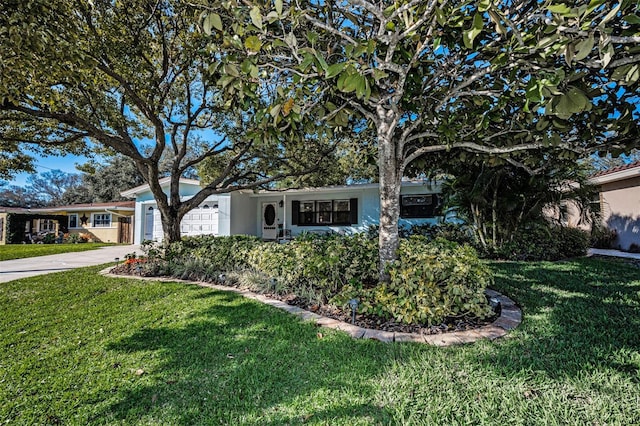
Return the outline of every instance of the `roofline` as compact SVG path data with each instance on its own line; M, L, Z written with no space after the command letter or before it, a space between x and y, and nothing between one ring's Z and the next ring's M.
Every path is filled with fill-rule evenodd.
M618 171L597 176L590 178L589 181L594 184L603 184L639 177L640 177L640 166L634 167Z
M108 210L123 211L127 211L134 212L136 207L128 207L113 205L105 205L103 206L93 206L77 207L73 206L63 207L39 208L23 209L25 210L15 213L26 213L24 214L33 213L62 212L83 212L87 211L91 212L96 211L104 211Z
M316 193L347 192L356 190L379 189L379 183L368 183L366 184L361 184L341 185L321 187L309 188L278 190L263 190L250 194L250 197L263 197L272 196L280 194L290 195ZM437 186L441 185L441 181L428 181L412 182L402 182L400 187L408 187Z
M265 197L280 194L299 194L316 193L339 192L344 192L356 190L377 189L380 185L377 183L364 183L362 184L339 185L320 187L276 190L261 190L256 192L246 189L234 191L230 191L229 193L233 192L248 193L250 197ZM441 184L441 181L427 180L421 181L405 181L401 183L402 187L417 187L431 185L437 186ZM122 197L135 197L139 192L149 191L150 185L146 184L121 192ZM180 178L180 183L200 185L200 181L191 179ZM170 181L170 177L166 177L159 180L159 183L163 186Z
M150 184L144 184L121 192L120 191L120 195L124 197L131 198L135 197L138 193L143 192L150 190ZM178 183L191 184L200 186L200 181L192 179L180 178ZM158 181L161 187L165 186L171 182L171 175L166 177L162 178Z

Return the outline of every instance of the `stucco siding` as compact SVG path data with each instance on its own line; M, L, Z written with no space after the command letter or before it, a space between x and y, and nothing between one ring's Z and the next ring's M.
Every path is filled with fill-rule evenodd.
M323 232L330 231L349 234L365 232L371 227L379 224L380 209L378 189L370 187L364 188L356 188L348 190L313 192L292 195L286 193L271 195L262 194L258 197L255 216L256 231L255 235L262 236L262 220L263 206L267 203L276 203L277 223L289 231L293 237L304 232ZM297 213L293 211L293 202L316 201L348 200L357 199L357 223L349 225L294 225L292 221L293 215ZM434 185L427 184L423 185L413 185L402 188L401 194L406 195L413 194L418 195L439 193L440 188ZM439 217L419 219L400 219L399 226L409 226L413 224L436 223Z
M601 193L603 222L609 229L616 230L618 236L616 244L623 250L628 250L632 244L640 245L640 177L633 178L611 183L603 184Z
M226 235L258 235L255 219L255 215L257 210L257 200L248 196L249 194L237 192L230 194L230 208L228 212L230 223L230 233Z

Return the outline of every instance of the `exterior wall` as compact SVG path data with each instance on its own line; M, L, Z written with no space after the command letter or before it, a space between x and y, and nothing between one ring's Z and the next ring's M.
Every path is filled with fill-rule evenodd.
M257 204L253 218L255 222L253 235L262 236L262 212L264 203L274 203L278 206L276 210L277 214L277 223L290 232L292 237L305 232L325 232L330 231L349 234L361 232L365 232L371 227L379 224L380 209L379 202L379 191L377 187L358 188L357 186L352 189L339 189L334 192L330 191L311 191L304 193L286 194L288 193L261 194L254 196ZM358 201L358 220L356 224L348 225L321 225L301 226L292 224L293 213L292 208L292 201L348 200L356 197ZM440 193L440 188L434 185L413 185L402 186L401 195L414 194L418 195L427 194L436 194ZM409 226L414 224L437 223L441 218L435 217L423 219L399 219L399 226ZM280 201L283 201L283 205L279 206Z
M70 234L83 234L88 236L93 242L102 242L117 243L119 240L119 217L124 216L131 217L134 212L118 212L116 213L112 211L81 211L77 212L68 212L67 217L76 214L78 218L77 225L75 228L69 227L68 229ZM111 214L111 223L109 227L101 226L94 226L94 214ZM80 218L84 216L88 218L88 219L86 224L82 224ZM133 222L131 226L135 226Z
M262 212L265 203L273 203L276 207L276 219L279 230L287 230L293 237L303 232L328 232L347 233L366 232L370 226L379 224L379 191L376 185L363 185L365 186L342 187L311 190L291 191L255 194L249 191L243 191L212 196L206 199L218 203L218 231L216 235L237 235L241 234L262 236ZM348 200L358 199L358 222L351 225L323 225L301 226L292 224L292 201ZM151 206L154 210L153 227L153 240L162 241L162 230L159 213L153 196L149 190L136 195L135 216L135 234L134 243L139 244L145 239L146 213ZM441 189L437 186L430 184L412 184L403 185L401 194L406 195L439 194ZM181 199L188 199L200 190L199 185L181 184ZM437 223L441 217L423 219L400 219L399 226L405 226L423 223Z
M616 243L622 250L629 250L632 243L640 246L640 177L636 177L615 182L603 184L601 188L601 197L603 222L609 229L616 230L618 237Z
M154 197L150 191L146 191L136 196L134 234L134 244L140 244L147 239L145 235L147 231L147 214L149 208L153 208L153 214L152 239L155 241L162 241L163 237L163 232L160 212L157 207ZM225 235L230 235L230 217L229 212L231 195L227 194L208 196L202 204L218 204L217 217L217 228L212 232L202 232L202 234ZM181 200L187 200L197 193L201 189L198 185L184 184L180 184L181 196ZM198 233L191 232L191 236Z
M220 209L220 220L224 215L228 215L230 226L228 234L224 234L220 233L220 235L258 235L255 219L255 213L257 210L258 202L256 198L252 198L246 193L237 192L229 194L230 208L227 212Z

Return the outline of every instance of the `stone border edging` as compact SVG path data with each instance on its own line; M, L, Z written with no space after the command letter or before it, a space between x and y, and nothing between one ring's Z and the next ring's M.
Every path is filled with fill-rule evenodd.
M286 311L306 321L313 321L316 325L338 330L345 332L354 338L365 338L377 340L383 342L410 342L423 343L443 347L474 342L483 339L493 340L504 336L510 331L516 328L522 322L522 313L513 300L491 289L484 291L489 297L497 299L501 307L501 314L493 323L471 330L429 335L368 329L316 314L276 299L272 299L260 294L238 288L203 282L193 281L164 277L146 277L111 274L112 265L98 273L107 277L167 282L178 282L192 284L217 290L234 292L246 298L256 300L260 302Z

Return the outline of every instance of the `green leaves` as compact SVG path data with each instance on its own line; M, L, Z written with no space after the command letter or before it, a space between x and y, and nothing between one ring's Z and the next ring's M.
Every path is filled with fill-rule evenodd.
M345 67L346 63L338 63L327 67L325 75L326 78L332 78L336 76L342 72Z
M252 22L254 26L255 26L259 29L262 29L262 23L263 23L260 9L256 6L254 6L251 10L249 14Z
M575 55L574 60L579 61L585 59L591 52L595 44L593 35L590 35L589 37L577 43L576 46L577 53Z
M262 44L261 40L256 36L251 36L246 39L244 44L246 49L251 52L259 52L261 48Z
M552 103L552 108L551 112L561 118L568 118L573 114L590 110L592 106L591 100L585 95L583 91L572 85L566 93L555 98Z
M612 72L611 78L617 82L622 85L631 85L636 83L640 78L640 65L636 64L629 64L617 68Z
M463 32L463 41L465 46L469 49L473 49L473 43L475 39L481 32L483 28L483 19L481 13L476 13L474 16L471 28Z
M337 82L337 88L341 91L345 93L355 92L358 99L368 99L371 94L371 88L367 78L355 71L351 70L342 73Z
M221 18L217 13L211 13L204 18L203 25L203 30L207 35L211 35L212 31L212 27L218 31L223 31L223 26Z
M554 4L556 5L551 5L546 8L550 12L562 15L566 15L571 13L571 8L570 8L564 4Z

